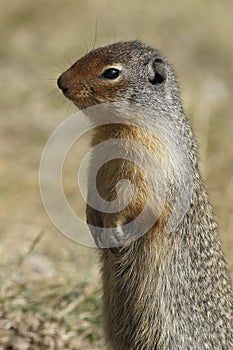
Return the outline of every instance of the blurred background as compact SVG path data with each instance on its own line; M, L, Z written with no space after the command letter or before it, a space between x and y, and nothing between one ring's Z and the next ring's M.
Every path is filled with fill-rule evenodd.
M222 2L217 0L163 1L120 1L116 2L104 0L52 0L48 1L12 0L0 0L0 67L2 83L0 98L1 111L0 126L0 191L1 195L0 208L0 282L1 286L0 331L0 349L103 349L100 309L101 305L101 291L98 268L98 258L94 249L79 246L62 236L51 223L42 205L38 183L38 175L40 158L47 139L58 124L77 110L61 94L56 87L56 79L71 63L93 48L120 40L138 39L161 49L174 65L181 88L184 107L200 145L201 165L202 171L214 209L230 270L233 276L233 124L232 111L233 71L232 67L233 53L232 30L233 1L229 0ZM83 207L76 190L75 173L71 170L66 173L65 188L68 198L82 213ZM76 154L78 161L85 149L85 139Z

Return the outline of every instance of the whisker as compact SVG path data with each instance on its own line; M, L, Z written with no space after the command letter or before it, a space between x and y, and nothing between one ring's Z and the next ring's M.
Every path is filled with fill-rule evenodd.
M95 27L95 31L94 40L92 48L92 51L95 47L97 38L97 29L98 25L97 20L96 18Z
M44 81L57 81L57 78L43 78Z
M69 111L72 104L70 100L65 113L68 114Z
M56 88L52 89L52 90L48 92L48 96L51 96L55 94L55 92L56 94L58 90L59 89ZM60 93L59 96L61 96Z
M89 48L86 40L84 38L84 42L86 50L86 55L89 51Z
M65 57L65 59L69 66L71 66L73 64L69 58L67 57Z
M59 109L66 103L66 100L64 99L63 98L62 102L57 105L56 108Z
M60 71L60 73L64 71L64 69L60 67L56 62L55 65Z
M58 94L56 100L64 99L63 100L63 101L67 101L66 100L62 94Z

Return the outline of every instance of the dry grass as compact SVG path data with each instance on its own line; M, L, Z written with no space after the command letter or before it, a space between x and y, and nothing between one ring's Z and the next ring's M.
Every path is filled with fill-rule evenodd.
M0 232L1 237L0 256L1 309L0 314L0 349L102 349L100 310L101 301L97 259L94 250L76 245L59 234L49 221L41 203L38 184L38 169L41 154L46 141L53 129L75 110L56 90L55 80L62 70L93 46L97 21L97 46L120 39L124 40L137 38L162 49L175 65L181 84L185 109L191 120L201 146L202 166L219 224L227 259L233 273L233 238L232 234L233 218L233 149L232 144L233 134L232 101L233 75L232 65L233 45L230 36L233 29L232 19L233 1L227 0L222 3L216 0L198 1L192 0L188 2L177 0L171 3L159 1L116 2L71 0L67 1L57 0L33 2L28 0L12 1L1 0L0 17L0 63L2 86L0 97L1 108L0 133L0 189L1 193L0 212ZM83 204L79 201L73 174L67 173L66 183L69 200L76 205L78 211L83 212Z
M86 283L80 284L75 283L70 283L69 287L62 285L54 285L47 289L44 288L34 291L26 285L18 285L12 290L5 293L2 302L3 309L0 313L0 336L1 342L0 349L16 349L20 350L33 349L58 349L56 350L70 349L74 350L83 348L88 349L97 349L102 346L101 337L101 333L98 326L100 322L99 309L99 292L91 285Z

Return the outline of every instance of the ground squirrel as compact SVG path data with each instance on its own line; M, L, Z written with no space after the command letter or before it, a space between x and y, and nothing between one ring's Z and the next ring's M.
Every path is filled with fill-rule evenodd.
M174 72L167 59L156 49L147 46L138 41L116 43L102 48L95 49L80 59L58 78L58 85L63 93L81 109L107 102L115 103L122 118L130 113L123 109L127 102L141 108L146 108L161 118L165 117L169 128L177 137L177 144L182 146L189 160L193 184L190 195L190 204L183 218L171 232L167 232L165 228L169 212L164 210L155 224L141 237L121 247L100 249L102 268L103 290L103 308L106 342L109 349L114 350L229 350L233 349L233 302L231 284L212 212L198 167L197 146L191 130L183 111ZM115 185L122 178L130 179L138 189L129 205L118 213L106 214L87 206L87 222L103 228L117 225L121 222L128 222L140 213L147 197L147 185L142 172L129 161L124 161L119 158L106 163L99 171L97 179L97 187L102 197L109 201L116 197ZM141 142L163 158L158 139L143 129L119 123L96 127L92 141L93 147L104 140L121 138ZM172 197L176 186L171 186L166 198L165 208L172 206ZM146 124L154 122L148 116ZM166 167L166 161L160 163Z

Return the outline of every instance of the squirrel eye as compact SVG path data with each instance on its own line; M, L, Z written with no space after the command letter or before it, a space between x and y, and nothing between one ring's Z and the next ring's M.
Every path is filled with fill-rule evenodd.
M120 72L121 71L115 68L109 68L107 69L103 72L102 77L106 78L107 79L115 79L119 76Z

